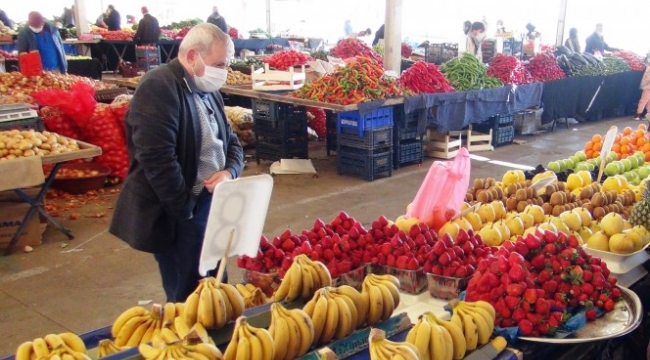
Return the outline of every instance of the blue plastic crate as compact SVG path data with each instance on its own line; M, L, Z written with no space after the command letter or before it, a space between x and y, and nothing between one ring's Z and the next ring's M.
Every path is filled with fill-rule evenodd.
M512 114L501 114L494 117L495 121L495 125L498 126L510 124L514 122L515 120L515 115L514 113Z
M388 176L392 176L393 162L393 153L390 147L381 149L367 150L352 148L339 147L337 154L337 170L339 175L346 174L351 174L358 175L368 181L373 181L378 175L386 173Z
M370 129L366 131L363 136L359 136L355 129L343 128L341 130L337 135L337 146L345 146L366 149L373 149L381 147L388 147L393 145L393 127L385 127L381 128Z
M416 162L421 164L423 160L423 145L421 139L415 139L399 142L394 145L394 159L393 161L395 170L399 168L402 164L414 163Z
M372 129L393 126L393 107L383 107L373 110L362 117L358 111L343 112L338 114L337 125L337 133L340 133L343 128L355 129L358 132L359 136L363 136L365 131Z
M493 132L493 146L496 147L512 143L514 139L515 130L514 125L508 125L506 126L497 127Z

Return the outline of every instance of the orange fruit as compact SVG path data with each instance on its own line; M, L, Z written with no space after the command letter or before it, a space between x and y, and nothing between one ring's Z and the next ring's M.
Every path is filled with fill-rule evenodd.
M593 154L593 158L598 158L600 155L600 151L594 151Z
M627 137L623 137L622 139L621 137L620 144L623 145L627 145L629 142L629 138Z
M646 141L645 138L641 137L639 137L638 139L637 137L636 145L637 147L641 147L644 146Z
M644 130L639 129L634 132L636 137L638 138L642 138L643 137L645 133Z
M638 129L643 130L644 132L648 129L647 128L646 124L642 123L643 124L639 124Z
M588 142L587 142L584 149L585 149L585 151L591 150L593 147L593 143L594 142L590 141Z
M642 150L644 153L650 151L650 143L645 143L642 148Z
M645 155L645 161L650 162L650 151L644 153Z
M624 159L628 157L628 154L624 153L626 154L621 154L621 155L619 159Z
M635 152L637 150L637 146L635 144L631 144L629 145L630 149L630 153Z
M593 134L592 141L594 143L601 142L602 140L602 139L601 135L597 134L595 134L594 136Z
M628 145L621 145L620 150L621 154L627 154L629 150L629 149Z
M588 159L592 159L593 157L593 150L590 149L585 151L586 156Z
M600 151L602 148L602 143L595 143L592 148L595 151Z
M632 131L631 127L625 127L623 131L624 136L625 135L629 135Z
M617 153L620 152L621 145L619 144L613 144L612 149L612 151L617 152Z
M615 137L615 142L620 142L620 140L622 137L623 136L619 133L617 133Z

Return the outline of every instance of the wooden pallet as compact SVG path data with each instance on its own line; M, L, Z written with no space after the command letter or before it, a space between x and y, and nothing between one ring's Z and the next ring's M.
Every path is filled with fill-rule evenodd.
M462 135L455 135L451 132L443 134L439 134L435 130L427 129L427 134L425 142L425 156L429 157L447 159L454 158L458 153L462 144Z
M471 152L480 151L491 151L495 149L492 145L492 129L490 129L488 134L484 134L473 130L471 124L467 131L467 139L465 145L467 149Z

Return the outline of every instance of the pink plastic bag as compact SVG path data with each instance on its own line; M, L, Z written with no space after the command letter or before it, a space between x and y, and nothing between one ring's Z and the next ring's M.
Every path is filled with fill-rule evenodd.
M406 218L414 217L425 223L437 231L449 220L458 213L463 202L469 185L471 162L468 150L462 147L454 160L446 162L438 161L433 163L407 212Z

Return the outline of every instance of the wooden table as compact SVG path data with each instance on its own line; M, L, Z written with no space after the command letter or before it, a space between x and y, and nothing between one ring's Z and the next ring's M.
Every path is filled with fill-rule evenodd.
M43 207L42 202L48 190L51 186L62 163L68 161L95 157L101 155L102 151L98 146L92 145L81 141L75 140L78 144L81 150L71 152L42 157L42 164L54 164L53 167L36 197L32 198L21 189L14 189L17 195L31 206L25 215L21 224L9 243L5 251L5 255L10 255L13 247L24 232L31 218L35 215L37 211L53 225L70 239L74 238L70 230L66 228L47 213Z

